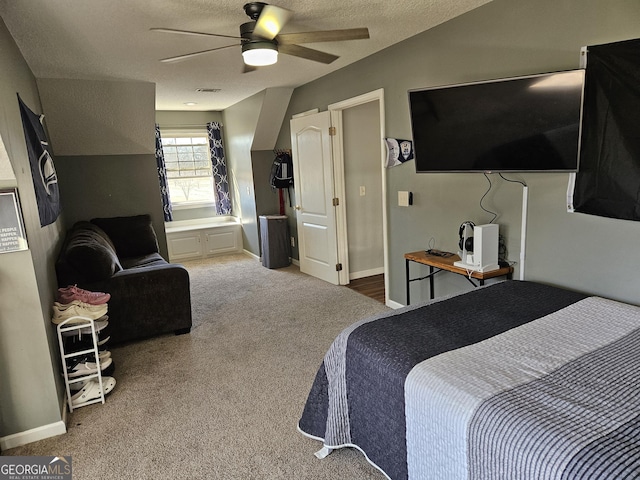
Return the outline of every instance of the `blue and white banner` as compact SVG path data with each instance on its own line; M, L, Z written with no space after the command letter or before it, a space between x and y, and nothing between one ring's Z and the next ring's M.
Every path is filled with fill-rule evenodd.
M18 95L18 99L27 149L35 191L41 227L54 223L60 212L60 200L57 176L43 124L44 115L38 115L27 107Z

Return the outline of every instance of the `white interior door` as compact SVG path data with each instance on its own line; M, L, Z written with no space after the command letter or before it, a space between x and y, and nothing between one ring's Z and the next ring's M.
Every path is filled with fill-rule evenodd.
M291 119L291 139L296 199L296 206L300 271L337 285L339 284L335 210L333 203L334 191L331 138L329 133L330 123L330 113L327 111L319 113Z

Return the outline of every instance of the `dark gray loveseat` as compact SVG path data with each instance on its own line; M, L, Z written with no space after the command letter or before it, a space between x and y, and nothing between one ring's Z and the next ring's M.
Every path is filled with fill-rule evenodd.
M112 343L119 343L171 332L178 334L190 332L192 323L189 276L187 270L181 265L169 263L159 255L157 238L148 214L128 217L100 218L78 222L68 231L56 264L56 272L59 286L76 285L82 289L111 293L111 298L108 303L109 333Z

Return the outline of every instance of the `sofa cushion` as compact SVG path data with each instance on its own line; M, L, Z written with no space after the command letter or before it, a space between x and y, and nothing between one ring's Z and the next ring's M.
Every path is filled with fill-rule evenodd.
M99 227L88 222L77 222L69 233L65 248L65 255L69 264L77 270L89 281L97 281L107 279L122 269L114 248L107 235Z
M158 252L158 246L157 239L149 214L135 216L102 218L95 218L91 220L92 224L96 225L104 231L112 241L116 252L120 259L134 257L138 257Z
M158 253L152 253L154 254L145 255L140 257L128 258L124 258L121 260L121 264L124 269L129 269L146 267L157 266L164 266L169 263Z

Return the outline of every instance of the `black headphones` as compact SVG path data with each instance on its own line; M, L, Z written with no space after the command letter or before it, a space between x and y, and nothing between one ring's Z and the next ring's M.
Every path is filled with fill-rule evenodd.
M464 237L465 227L470 227L472 231L475 226L474 222L470 221L465 221L460 225L459 230L459 249L473 252L473 236L467 237L466 243L464 243Z

